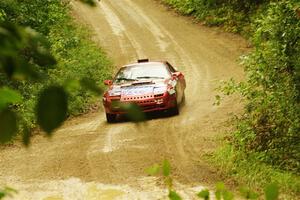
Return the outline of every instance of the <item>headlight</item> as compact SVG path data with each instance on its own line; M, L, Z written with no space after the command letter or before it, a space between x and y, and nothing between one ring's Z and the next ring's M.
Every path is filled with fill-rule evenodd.
M167 88L166 86L161 86L163 87L155 87L153 91L154 95L158 94L162 94L166 92Z
M173 88L169 88L168 91L169 94L172 95L176 93L175 89Z
M175 89L177 82L176 80L171 80L168 82L168 86L169 86L167 90L170 95L172 95L176 93Z
M175 80L169 80L168 85L172 87L175 87L177 83L177 81Z
M110 90L109 92L108 90L108 95L111 96L120 96L121 95L121 91L119 90Z

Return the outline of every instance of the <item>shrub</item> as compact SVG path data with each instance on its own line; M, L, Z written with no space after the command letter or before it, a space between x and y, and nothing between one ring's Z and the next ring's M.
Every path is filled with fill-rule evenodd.
M11 77L7 77L3 71L0 71L0 86L8 86L18 92L22 95L22 102L14 106L14 110L18 112L19 118L26 127L32 128L36 126L35 112L37 100L40 92L50 85L57 84L65 87L69 92L68 98L69 100L68 115L80 114L87 111L88 106L98 101L87 89L78 83L83 79L87 77L91 80L95 80L98 85L102 83L103 80L109 76L111 64L102 50L89 39L89 33L73 21L70 15L68 1L54 0L49 1L31 0L23 0L22 1L10 0L0 2L0 22L5 20L4 24L16 24L16 27L22 27L26 30L33 33L32 28L46 37L47 41L45 43L56 60L54 66L46 66L40 67L46 59L50 59L39 53L39 50L45 53L45 50L40 48L39 42L28 42L36 48L29 46L20 46L21 51L15 56L15 60L22 58L29 63L35 73L39 75L38 81L34 80L11 80ZM38 50L33 52L32 49Z

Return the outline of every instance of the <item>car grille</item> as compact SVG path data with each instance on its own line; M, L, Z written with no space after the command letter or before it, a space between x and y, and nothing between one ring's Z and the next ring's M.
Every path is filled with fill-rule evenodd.
M141 106L141 109L144 110L148 110L158 108L162 108L166 105L160 104L162 105L153 105Z
M157 94L155 95L153 96L155 97L161 97L165 94Z
M136 102L136 103L141 104L151 103L155 103L155 100L153 99L151 100L137 101Z
M153 95L144 95L140 96L126 97L125 97L120 100L127 101L136 101L146 99L152 98L155 96Z

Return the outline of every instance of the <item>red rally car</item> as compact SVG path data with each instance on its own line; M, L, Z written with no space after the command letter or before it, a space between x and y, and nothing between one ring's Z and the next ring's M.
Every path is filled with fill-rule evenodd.
M141 59L136 63L125 65L120 69L113 80L105 80L103 83L109 87L103 96L103 104L105 109L107 121L110 123L115 121L118 114L124 114L125 112L120 105L123 103L135 103L145 112L169 110L168 111L175 115L179 114L178 106L184 99L184 92L186 85L184 75L173 67L166 61L150 61L147 59Z

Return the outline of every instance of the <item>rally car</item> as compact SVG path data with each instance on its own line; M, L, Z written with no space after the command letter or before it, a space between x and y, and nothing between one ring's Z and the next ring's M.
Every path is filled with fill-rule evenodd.
M134 63L126 65L120 68L113 80L105 80L104 84L108 86L108 90L103 94L103 104L105 109L107 122L111 123L115 121L118 114L123 114L127 112L122 108L121 104L132 103L137 104L143 112L160 111L168 111L175 115L179 115L178 105L184 101L184 92L186 85L184 75L166 61L150 61L147 59L142 59Z

